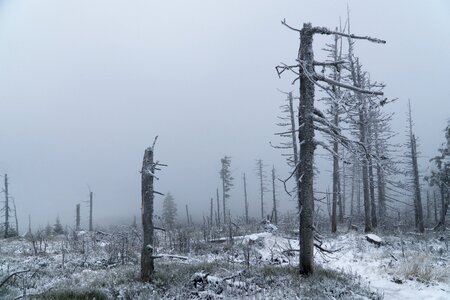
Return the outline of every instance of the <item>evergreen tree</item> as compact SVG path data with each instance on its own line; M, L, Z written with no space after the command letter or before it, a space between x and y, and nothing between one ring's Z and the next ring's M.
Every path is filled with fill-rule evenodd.
M230 196L229 192L231 188L233 185L232 180L234 179L231 175L230 167L231 165L231 157L227 156L224 156L221 160L222 167L219 173L220 173L220 177L222 181L223 195L222 199L223 201L223 214L224 224L226 221L226 200L231 197Z
M177 209L176 204L172 195L168 192L164 200L163 205L162 219L167 229L170 230L174 228L175 223L177 215Z
M61 224L59 217L56 218L56 223L54 224L53 229L54 234L58 235L59 234L64 234L64 229L62 225Z

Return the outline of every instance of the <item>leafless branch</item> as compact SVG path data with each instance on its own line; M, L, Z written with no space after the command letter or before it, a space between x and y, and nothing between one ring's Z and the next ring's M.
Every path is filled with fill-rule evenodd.
M373 38L368 36L359 36L352 34L347 34L342 32L329 30L328 28L324 27L314 27L313 30L315 33L329 35L337 35L347 37L353 39L362 39L370 41L376 43L384 44L387 42L385 41L377 38Z
M313 75L314 80L324 81L325 82L329 84L337 86L358 92L362 94L367 94L380 96L384 95L384 93L379 91L374 91L366 90L340 82L334 80L326 77L326 76L315 73Z

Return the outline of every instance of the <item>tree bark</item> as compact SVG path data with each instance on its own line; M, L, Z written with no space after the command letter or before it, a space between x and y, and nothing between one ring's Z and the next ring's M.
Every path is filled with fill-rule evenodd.
M155 168L154 167L154 154L153 147L150 147L145 150L141 175L142 184L141 188L142 198L142 215L143 237L143 244L141 252L141 280L145 282L151 282L154 271L153 250L153 210L154 190L153 185Z
M313 222L314 214L314 203L313 184L314 174L313 170L314 158L314 153L316 146L314 139L314 126L313 122L314 106L314 97L315 89L314 84L308 77L308 73L313 75L314 71L313 63L314 57L312 44L313 40L313 31L310 23L305 23L300 33L300 41L299 60L303 62L303 68L300 74L300 94L299 117L300 164L298 177L300 181L299 199L301 199L300 216L300 273L308 275L314 273L314 262L313 258L314 252L314 226Z

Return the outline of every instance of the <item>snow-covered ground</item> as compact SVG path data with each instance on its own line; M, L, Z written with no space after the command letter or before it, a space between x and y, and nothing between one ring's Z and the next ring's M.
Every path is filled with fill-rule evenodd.
M58 299L58 292L72 291L83 294L85 298L138 299L254 299L318 299L381 299L450 299L450 252L448 246L448 236L432 233L425 235L405 234L400 237L380 235L381 245L370 243L364 234L352 232L322 237L324 248L337 251L331 254L317 251L315 255L318 276L311 279L300 277L296 273L298 261L298 240L289 238L281 233L262 232L235 237L232 245L225 239L216 239L213 243L205 241L189 253L176 253L175 248L162 243L158 249L159 253L181 254L174 257L167 256L157 260L155 279L152 285L139 282L139 238L131 231L113 234L93 233L82 233L77 237L58 236L42 240L35 253L32 243L24 238L0 240L0 284L16 271L27 271L9 278L0 288L0 299L19 299L29 294L41 299Z

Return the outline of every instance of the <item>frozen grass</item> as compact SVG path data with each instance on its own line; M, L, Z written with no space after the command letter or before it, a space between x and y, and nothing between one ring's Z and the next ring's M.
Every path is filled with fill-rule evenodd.
M34 256L29 243L23 239L0 240L0 279L18 270L31 269L31 271L11 280L0 289L0 299L13 299L24 294L34 295L34 299L161 299L379 299L413 299L427 296L431 299L450 298L448 284L449 252L438 236L425 238L412 235L403 237L405 253L405 259L402 255L400 240L395 236L382 237L387 243L379 248L369 244L362 235L354 233L324 236L324 246L329 249L344 248L340 252L327 256L316 254L316 273L309 278L298 275L298 254L287 255L283 250L298 248L298 241L287 239L282 235L256 234L246 237L253 240L250 253L250 267L246 269L242 240L236 239L234 245L201 243L199 238L186 261L166 258L156 260L153 284L139 282L139 244L123 244L123 232L121 236L110 235L93 236L87 235L72 247L73 242L62 236L48 239L46 251ZM213 279L199 286L192 283L196 273L209 274ZM166 250L162 243L157 251L178 254L171 248ZM127 249L125 260L120 252L125 245ZM392 281L394 277L403 279L402 285ZM223 280L235 274L232 279ZM63 249L65 260L63 268Z
M449 278L450 272L449 267L443 267L437 264L433 263L433 260L430 255L421 254L419 255L408 257L407 261L400 265L397 274L405 279L416 280L422 282L429 283L435 281L439 282L443 282Z

